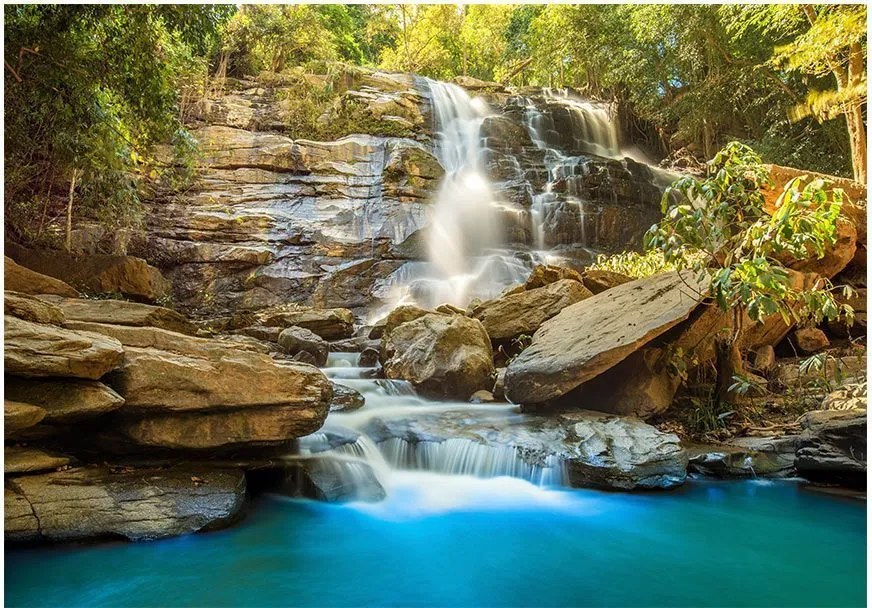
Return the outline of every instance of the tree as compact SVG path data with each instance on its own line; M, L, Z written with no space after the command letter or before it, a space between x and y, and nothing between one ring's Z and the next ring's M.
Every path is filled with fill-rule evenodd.
M779 314L790 324L797 321L836 319L842 314L852 315L851 308L838 305L832 294L833 286L825 279L808 289L796 286L783 262L787 259L801 260L813 256L822 257L836 239L836 224L844 197L840 189L833 189L829 195L824 181L796 178L786 185L771 214L767 212L762 188L771 186L766 168L761 165L759 156L742 143L731 142L709 162L705 178L682 177L666 190L662 201L664 219L646 233L646 248L660 250L666 261L678 268L691 268L699 272L701 281L708 277L710 286L707 293L721 310L731 315L730 328L715 341L718 369L718 398L722 403L731 399L727 391L741 362L738 346L745 313L755 323L771 315Z

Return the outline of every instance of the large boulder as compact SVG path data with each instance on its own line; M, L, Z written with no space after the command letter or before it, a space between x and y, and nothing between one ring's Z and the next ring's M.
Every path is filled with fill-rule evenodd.
M471 312L471 316L481 321L492 341L508 340L524 334L531 335L546 321L568 306L581 301L593 295L580 281L569 279L562 279L540 287L486 301L475 307Z
M196 335L197 328L181 314L168 308L121 300L103 300L69 299L47 296L43 298L60 308L67 321L86 322L142 327L154 327L191 335Z
M332 340L350 337L354 334L354 317L350 310L343 308L318 309L299 305L293 304L259 311L255 316L261 326L272 327L281 327L285 328L295 326L309 330L326 340Z
M7 541L62 540L79 540L118 537L134 540L151 540L225 526L240 516L245 499L245 476L241 470L226 470L194 465L183 469L124 469L117 473L108 467L80 468L46 474L18 477L7 481L5 492L5 537Z
M46 416L46 412L43 408L30 404L7 400L4 400L4 434L7 439L18 431L29 428L37 424Z
M39 298L30 295L6 290L4 294L4 315L10 315L28 321L38 323L59 325L63 324L65 318L62 311L54 305Z
M684 320L698 305L707 289L706 284L698 281L695 272L665 273L620 285L566 308L539 328L534 335L531 345L509 364L505 379L507 399L515 403L531 404L552 400L565 394L617 364L650 341Z
M582 282L582 276L576 271L570 268L561 266L545 265L537 265L532 270L527 280L522 287L526 290L530 290L542 287L561 280L573 280L578 282Z
M349 412L359 409L365 405L365 398L361 393L349 387L337 383L333 383L333 396L329 408L330 412Z
M329 345L327 341L308 329L294 326L284 329L279 336L278 343L288 354L295 355L301 352L306 352L312 355L315 365L322 366L326 364L329 352Z
M37 272L33 271L18 264L8 257L4 256L4 289L29 294L51 294L66 297L76 298L80 294L73 288L64 282Z
M412 305L401 305L392 310L385 318L376 323L368 335L372 339L381 339L384 335L388 334L396 328L404 323L414 320L432 312L432 311Z
M386 378L408 380L422 394L435 397L465 399L478 390L491 388L494 370L490 338L480 321L461 315L450 315L438 313L431 313L402 324L383 337L381 355L384 372Z
M795 464L798 473L814 481L824 481L866 486L867 435L867 418L865 408L852 410L817 410L806 413L800 420L803 431L797 443Z
M83 292L99 294L118 294L134 299L153 302L170 295L171 285L158 269L150 265L143 259L131 256L94 254L88 255L72 254L61 251L39 251L16 247L11 251L17 262L30 269L73 285Z
M90 379L97 379L113 369L121 362L124 352L120 343L115 339L89 332L69 330L51 325L33 323L6 315L4 334L5 339L4 352L5 372L28 377L51 376L66 376Z
M101 415L116 410L124 404L124 399L113 390L100 382L68 378L30 379L7 377L5 387L7 398L39 406L45 411L44 421L49 422L68 423Z
M612 416L595 412L581 411L547 416L531 415L490 409L471 412L462 410L417 414L405 418L396 416L372 417L363 428L364 432L380 445L389 463L399 468L422 468L448 473L488 477L504 475L523 478L538 484L627 490L642 489L663 489L680 485L686 479L687 457L676 435L664 433L638 419ZM452 457L459 449L482 456L477 459Z
M297 458L290 462L284 479L270 491L290 496L302 496L325 502L345 502L352 501L375 502L385 498L386 493L369 463L358 460L317 456L308 458Z

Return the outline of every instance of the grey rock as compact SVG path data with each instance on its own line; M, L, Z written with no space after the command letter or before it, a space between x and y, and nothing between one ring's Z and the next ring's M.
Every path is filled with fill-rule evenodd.
M278 343L288 354L295 355L301 352L306 352L312 355L313 364L317 366L323 366L326 364L329 352L329 345L325 340L310 330L300 327L295 326L284 329L279 336Z

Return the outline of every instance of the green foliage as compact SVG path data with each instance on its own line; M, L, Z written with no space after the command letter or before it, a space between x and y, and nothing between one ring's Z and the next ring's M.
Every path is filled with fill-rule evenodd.
M607 271L619 273L634 278L642 278L669 271L678 269L679 265L667 260L662 251L655 249L651 249L643 253L635 252L626 252L610 255L602 254L598 255L595 263L589 266L590 269Z
M115 226L138 221L142 179L157 170L168 172L154 156L154 144L182 140L177 89L197 52L204 52L215 42L218 25L228 14L226 6L15 5L5 12L5 153L6 179L4 187L7 228L21 241L40 239L45 224L63 211L72 175L77 175L76 214L110 218Z
M745 145L733 141L720 151L709 164L705 179L682 177L665 191L662 204L665 219L646 233L646 247L661 252L667 262L681 268L691 268L711 277L710 294L722 310L745 309L752 320L758 321L772 314L781 314L786 321L834 319L843 314L851 315L852 311L836 302L832 294L832 285L825 280L807 290L794 284L783 262L823 256L827 247L836 241L836 221L840 213L843 195L840 189L833 189L829 195L824 180L793 179L785 188L771 213L766 210L762 188L773 187L756 153Z

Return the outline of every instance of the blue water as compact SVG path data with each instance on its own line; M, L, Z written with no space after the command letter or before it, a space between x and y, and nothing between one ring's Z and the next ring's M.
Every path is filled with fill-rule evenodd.
M634 495L588 491L548 491L508 478L489 480L402 473L386 502L374 505L333 505L268 497L259 500L244 523L230 530L148 543L58 547L7 551L5 567L6 606L686 606L865 606L866 536L865 502L813 494L790 482L694 482L675 492Z

